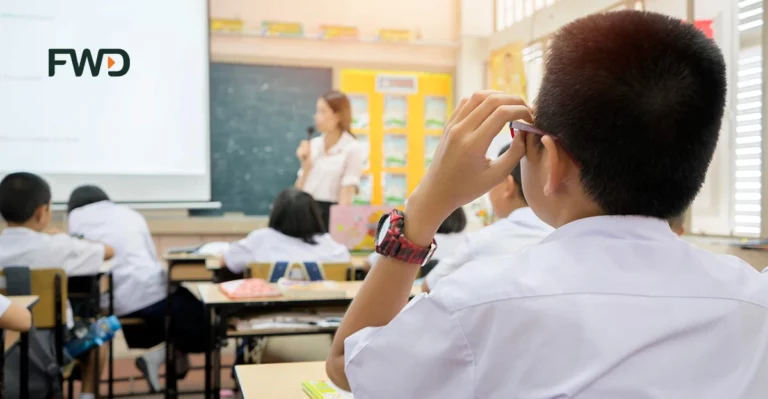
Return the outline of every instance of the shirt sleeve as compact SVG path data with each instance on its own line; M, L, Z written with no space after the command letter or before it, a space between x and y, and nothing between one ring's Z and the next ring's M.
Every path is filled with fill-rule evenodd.
M66 234L56 234L52 236L56 252L63 255L61 263L53 266L61 267L69 276L88 275L94 275L98 274L104 262L105 248L103 244L93 242L72 237Z
M357 142L348 154L342 173L341 185L342 187L349 186L359 186L360 180L363 170L365 153L362 147Z
M367 261L371 267L374 267L376 263L381 256L381 255L375 252L372 252L368 257Z
M6 297L2 295L0 295L0 317L2 317L11 305L11 300Z
M246 237L238 241L231 243L227 250L224 253L224 258L227 268L234 273L242 273L249 263L254 262L254 247L258 242L262 240L262 230L257 230L252 232Z
M474 397L474 358L459 322L443 304L431 297L422 295L416 298L385 327L363 329L345 340L345 372L355 397L368 398L463 398Z
M426 283L430 290L434 289L439 280L449 275L474 259L471 243L471 241L466 240L464 244L454 253L454 255L444 259L440 259L437 264L429 273L425 278Z

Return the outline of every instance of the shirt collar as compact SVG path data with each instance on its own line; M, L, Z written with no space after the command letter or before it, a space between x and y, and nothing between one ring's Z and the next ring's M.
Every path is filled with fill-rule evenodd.
M664 220L650 217L638 216L597 216L577 220L560 227L541 242L543 243L587 236L610 238L618 238L647 241L666 240L673 238L678 238L670 228L668 222Z
M515 210L504 219L508 222L525 226L529 228L547 231L553 231L554 229L550 226L539 219L530 207L523 207Z
M19 226L17 227L8 227L4 228L0 234L0 235L23 234L37 234L39 233L35 231L26 227Z
M344 131L340 138L337 142L332 148L328 150L328 154L334 154L338 153L351 143L357 141L351 133Z

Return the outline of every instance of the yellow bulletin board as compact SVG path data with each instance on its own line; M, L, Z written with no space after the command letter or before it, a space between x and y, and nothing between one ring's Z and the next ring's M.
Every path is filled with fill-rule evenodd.
M363 144L367 143L370 152L360 191L354 202L359 205L401 205L419 183L427 169L446 121L453 108L452 88L452 77L448 74L397 71L342 69L339 88L351 98L353 116L352 131Z
M522 58L523 43L512 43L491 52L489 63L489 87L494 90L499 90L506 93L519 95L526 98L526 82L523 57Z

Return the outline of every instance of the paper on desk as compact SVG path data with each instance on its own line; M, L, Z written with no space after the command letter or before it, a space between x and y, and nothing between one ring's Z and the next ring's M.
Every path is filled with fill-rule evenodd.
M231 243L225 242L211 242L204 244L199 248L197 249L196 253L200 255L222 255L229 247Z

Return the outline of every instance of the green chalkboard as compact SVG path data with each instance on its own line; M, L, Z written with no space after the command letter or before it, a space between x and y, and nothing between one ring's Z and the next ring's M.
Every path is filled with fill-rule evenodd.
M330 69L212 63L210 72L211 108L211 160L212 200L222 202L223 208L213 213L237 211L250 215L268 215L272 199L283 189L294 184L299 166L295 151L300 141L306 138L306 128L312 124L317 97L332 89L332 73Z

